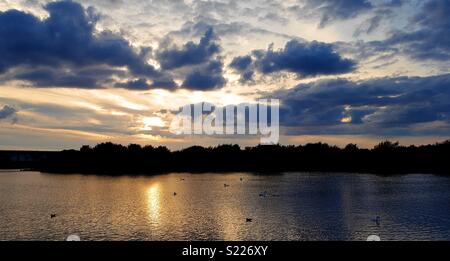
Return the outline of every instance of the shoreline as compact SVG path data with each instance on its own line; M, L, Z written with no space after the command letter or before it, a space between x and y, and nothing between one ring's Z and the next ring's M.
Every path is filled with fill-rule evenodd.
M142 146L134 144L125 146L108 142L99 144L94 147L84 146L78 150L67 150L56 152L36 152L0 151L0 168L33 170L50 173L67 174L73 173L118 176L127 174L134 175L150 175L170 173L215 173L238 172L252 172L267 175L272 173L301 172L364 173L389 176L416 173L425 173L450 176L450 166L447 159L450 154L450 140L445 142L431 145L413 146L401 146L397 143L387 141L383 142L371 149L362 149L353 144L349 144L345 148L341 148L322 143L309 144L297 146L270 145L242 148L237 145L222 145L215 147L205 147L195 146L177 151L171 151L165 147Z
M175 175L191 174L198 175L208 174L229 175L240 173L247 174L251 174L257 176L267 176L290 175L299 175L310 174L327 176L338 175L345 175L345 174L358 176L363 175L369 175L383 177L408 176L419 175L428 175L446 177L450 177L450 174L444 173L417 172L399 173L384 173L362 172L340 171L281 171L271 172L249 171L199 171L195 172L191 171L171 171L163 172L133 173L124 173L116 174L80 172L52 172L33 169L0 169L0 174L3 172L38 172L42 174L59 175L73 175L94 176L117 177L146 177L168 175L174 174Z

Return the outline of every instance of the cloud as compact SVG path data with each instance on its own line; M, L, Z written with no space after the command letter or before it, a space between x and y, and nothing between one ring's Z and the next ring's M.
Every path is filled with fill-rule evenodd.
M77 131L86 132L94 135L104 135L112 137L116 137L124 135L131 138L131 136L143 132L144 125L141 121L142 118L155 116L153 109L139 110L135 108L126 108L119 102L101 100L97 100L94 107L84 106L78 106L76 102L65 102L69 96L64 96L62 103L30 102L25 99L0 99L0 102L7 101L8 107L19 108L22 113L20 115L21 126L26 126L31 129L33 135L35 130L43 129L47 130L64 131ZM125 103L131 103L140 106L129 99L125 99ZM158 135L163 133L155 133L156 128L153 128L152 134ZM10 116L10 118L14 123L16 116ZM100 91L108 96L109 91Z
M250 55L246 55L246 56L235 57L232 62L231 61L230 67L239 71L243 71L248 69L253 62L253 60L251 56Z
M378 12L373 16L364 21L361 25L358 26L353 35L354 37L358 37L362 34L364 33L366 34L370 34L380 27L381 22L386 18L391 17L392 17L392 11L388 10L385 10Z
M448 128L426 128L427 133L446 135L450 135L450 93L450 74L445 75L425 77L408 77L384 78L355 82L346 79L324 80L306 84L301 84L291 90L276 92L270 96L282 99L281 120L283 125L294 128L296 133L309 134L398 134L409 135L420 134L416 127L423 125L439 124Z
M202 24L201 28L193 29L197 32L203 31L202 37L198 43L190 41L180 47L174 46L167 47L157 52L155 56L163 69L172 70L184 79L181 87L185 89L207 91L217 89L225 86L226 80L223 75L223 62L220 54L222 49L219 43L220 39L216 35L214 29L206 24ZM182 31L176 32L184 34L189 27L184 27ZM169 36L174 34L169 34Z
M392 0L388 2L383 2L379 3L372 8L371 16L361 23L356 29L353 35L354 37L358 37L364 33L367 34L371 34L380 27L382 23L386 23L389 21L391 21L397 17L400 10L399 8L403 7L404 3L404 0Z
M380 6L384 7L399 7L403 6L403 5L405 1L406 0L392 0L388 2L383 4L383 5Z
M142 78L140 78L140 79L128 81L124 83L118 83L117 82L116 87L119 87L127 89L140 89L145 90L151 88L146 79Z
M0 109L0 120L3 120L15 116L16 112L18 112L14 108L7 105L4 105L3 108Z
M259 26L256 26L245 21L234 21L230 22L229 20L221 21L210 18L206 18L201 15L194 17L193 21L189 21L185 22L180 30L173 31L168 35L175 36L181 36L188 37L204 35L205 32L212 28L216 36L219 36L228 40L238 37L244 37L250 40L260 37L272 37L280 38L284 40L288 39L292 39L296 37L295 35L287 34L277 31L273 31L265 29ZM244 13L242 17L247 16Z
M0 73L10 72L9 79L27 80L38 86L55 86L72 87L79 84L83 87L97 87L112 77L118 68L126 68L128 73L134 76L155 79L166 76L145 61L148 50L135 50L128 41L121 36L108 31L97 32L95 27L98 17L92 8L84 9L80 4L70 1L62 1L46 4L45 8L49 16L43 20L28 13L16 10L9 10L5 12L0 12L0 59ZM86 75L86 69L93 69L108 66L110 74ZM19 74L15 75L14 71L18 68Z
M334 49L332 44L323 43L315 41L311 42L301 42L297 40L292 40L287 42L284 48L275 51L271 45L267 50L254 50L250 56L236 57L229 66L239 72L248 74L250 70L255 70L263 74L268 74L285 71L297 74L300 77L309 77L321 75L334 75L352 72L356 69L356 63L352 60L341 57Z
M216 41L217 39L211 26L205 33L198 44L191 41L185 44L180 48L176 47L163 49L157 52L156 57L160 64L162 68L167 69L174 69L190 65L196 65L204 63L211 59L215 55L220 52L220 45Z
M252 67L253 61L253 60L252 56L248 55L244 56L239 56L234 58L230 64L229 67L240 73L241 77L240 78L240 82L244 83L253 81L254 74L253 65Z
M152 85L151 83L150 87L155 88L160 88L164 89L173 90L177 88L178 86L171 76L166 75L153 80Z
M357 17L361 13L371 10L373 6L370 1L366 0L307 0L305 5L303 9L316 11L321 13L321 18L319 26L321 28L325 27L331 23L337 20L345 20Z
M127 89L138 90L147 90L151 88L162 88L172 90L170 89L175 89L178 87L176 83L170 78L165 78L167 79L162 78L155 80L150 84L145 78L138 78L140 79L130 80L126 82L115 83L115 87Z
M288 24L289 20L281 15L274 12L270 12L266 14L265 15L258 18L259 21L265 21L273 23L273 22L278 23L284 25Z
M425 2L419 12L412 18L410 26L407 29L394 32L392 36L383 43L386 45L391 45L396 46L402 49L404 53L417 60L428 60L447 61L450 57L450 1L434 0L430 0Z
M223 70L223 63L218 60L214 60L205 65L195 69L187 75L184 81L182 86L185 88L195 90L211 90L216 89L222 87L226 84L226 79L222 76Z
M59 87L90 88L98 88L112 84L111 75L122 76L126 76L125 72L111 68L90 67L84 68L64 68L42 67L36 68L27 68L16 70L9 80L23 80L31 83L36 87Z

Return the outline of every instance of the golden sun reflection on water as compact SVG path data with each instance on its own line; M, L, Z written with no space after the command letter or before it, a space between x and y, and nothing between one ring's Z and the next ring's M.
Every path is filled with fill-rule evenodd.
M149 218L152 223L157 223L159 220L161 207L160 204L160 185L159 183L155 183L150 186L147 190L147 202Z

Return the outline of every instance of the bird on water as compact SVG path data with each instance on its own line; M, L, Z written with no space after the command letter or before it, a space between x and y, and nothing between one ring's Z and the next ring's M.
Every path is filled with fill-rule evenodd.
M379 216L378 216L374 219L371 220L376 223L377 226L380 226L381 221L381 217Z

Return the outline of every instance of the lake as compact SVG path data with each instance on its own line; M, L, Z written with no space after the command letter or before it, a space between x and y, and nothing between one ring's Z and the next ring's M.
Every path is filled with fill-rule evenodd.
M248 173L213 174L172 174L143 177L115 177L80 175L60 175L31 172L0 171L0 240L65 240L70 234L76 234L83 240L366 240L369 235L378 235L383 240L450 240L450 178L439 176L419 174L387 177L361 174L305 173L287 173L276 175L260 175Z

